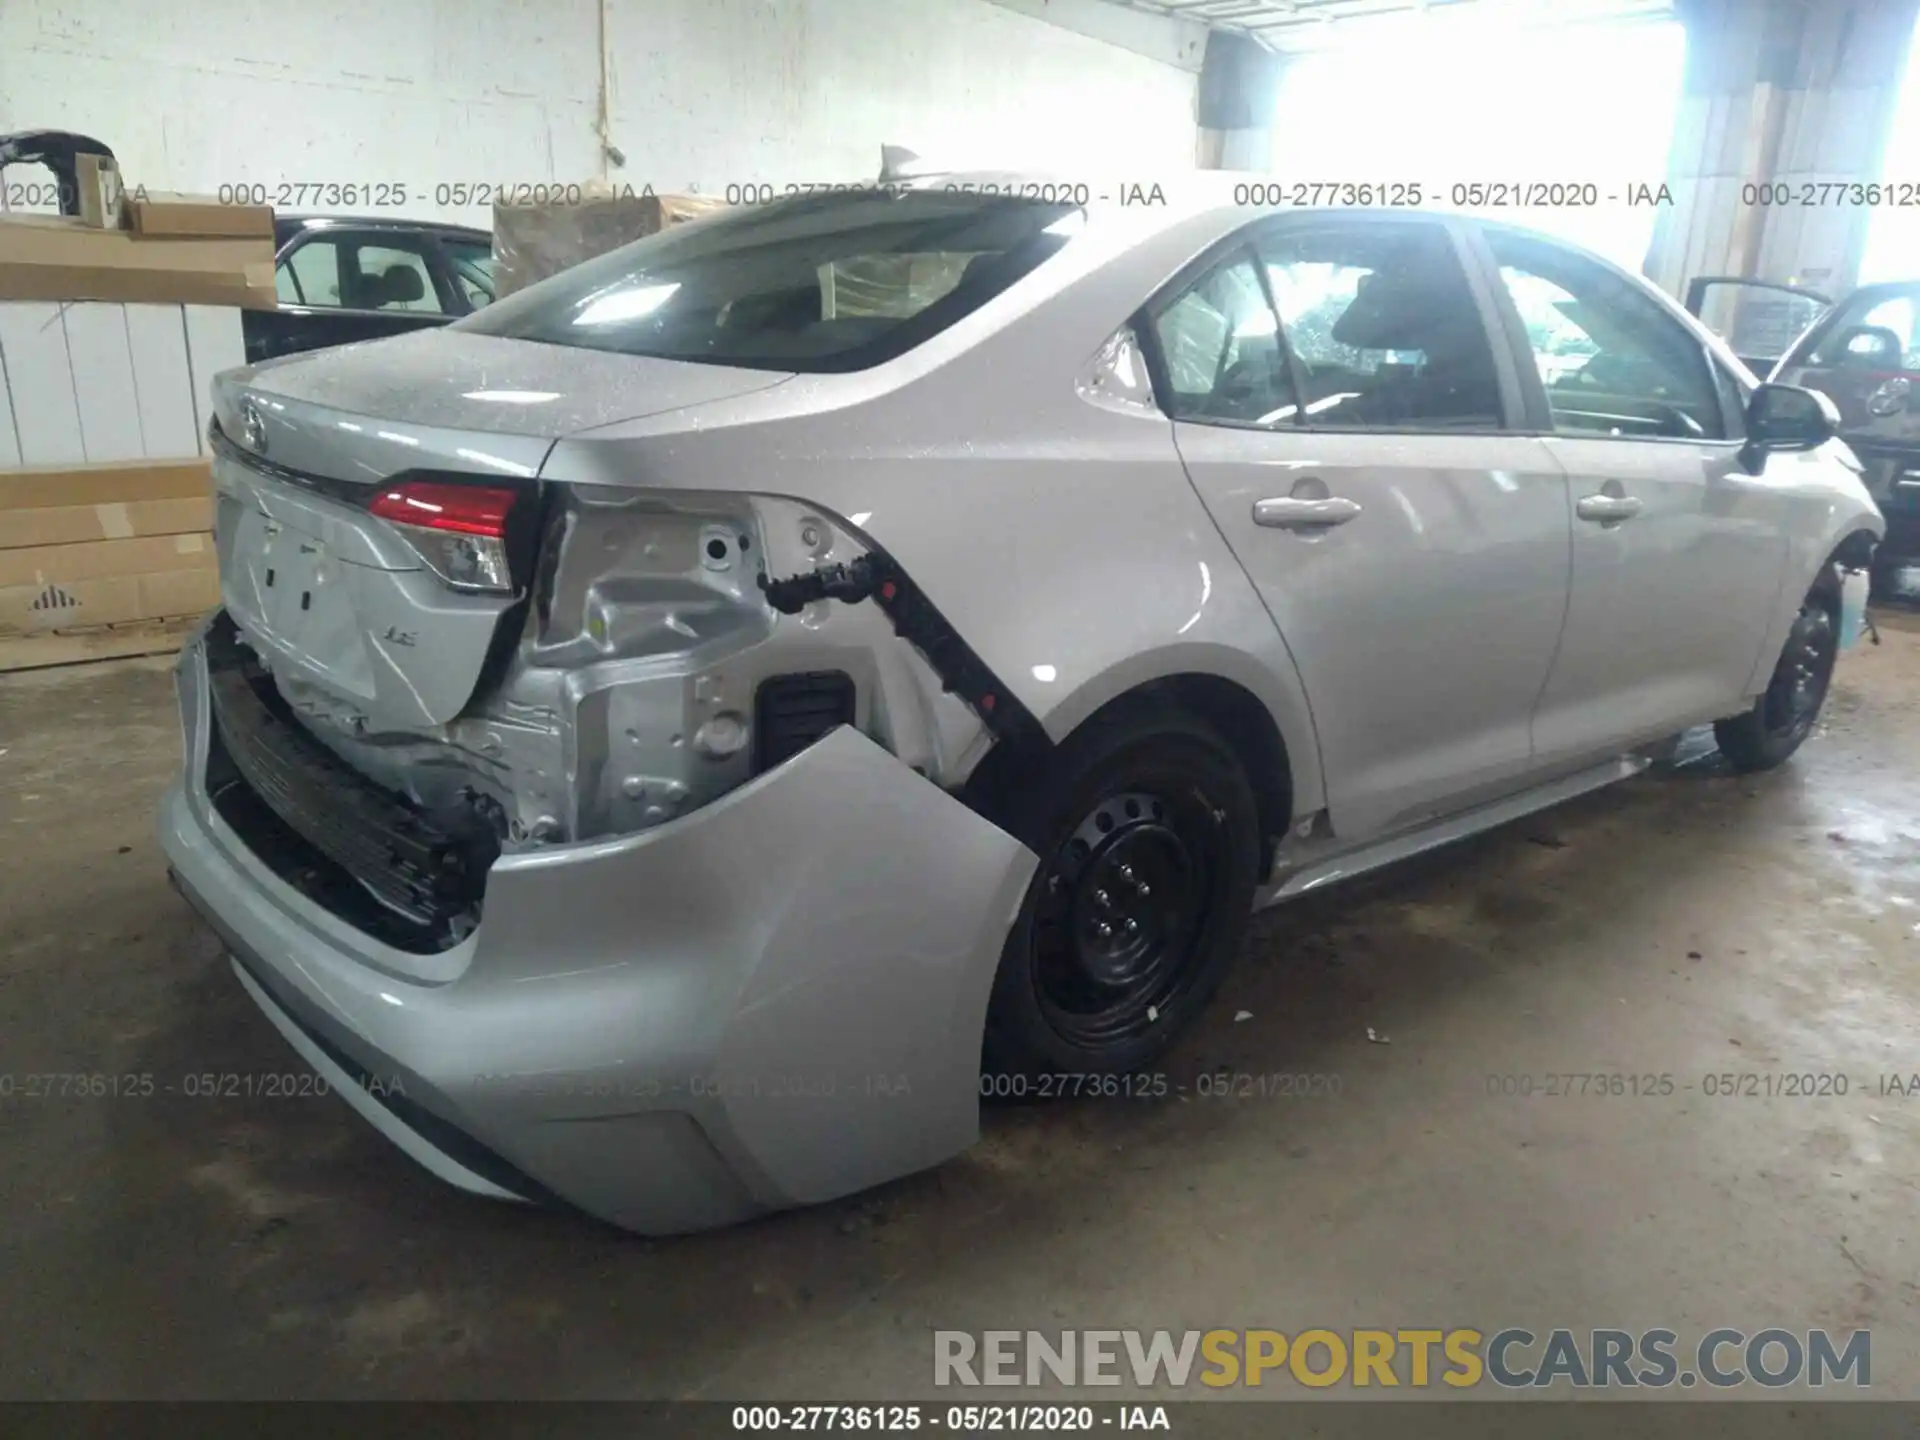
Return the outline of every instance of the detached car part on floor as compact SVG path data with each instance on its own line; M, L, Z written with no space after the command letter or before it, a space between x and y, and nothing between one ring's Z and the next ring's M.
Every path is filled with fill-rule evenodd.
M981 1070L1121 1075L1157 1057L1206 1004L1237 952L1250 909L1628 775L1683 728L1712 720L1737 766L1779 764L1811 731L1881 522L1818 396L1767 386L1642 282L1552 240L1449 216L1086 208L1001 178L939 178L723 212L591 261L441 330L256 365L217 379L212 433L223 600L178 665L187 762L159 826L180 889L226 938L241 982L292 1044L376 1126L441 1176L480 1193L563 1202L640 1231L681 1231L846 1193L943 1160L975 1139Z

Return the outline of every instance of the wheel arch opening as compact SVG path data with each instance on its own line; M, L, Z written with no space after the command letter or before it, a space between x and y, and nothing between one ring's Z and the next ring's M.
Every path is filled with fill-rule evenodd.
M1826 574L1827 569L1834 566L1849 570L1866 570L1871 566L1879 540L1869 529L1861 528L1853 531L1840 541L1828 558L1827 566L1823 567L1822 576ZM1822 577L1816 577L1817 584Z
M1225 677L1202 673L1184 673L1150 683L1134 694L1168 700L1211 724L1231 744L1246 771L1258 804L1263 840L1262 875L1271 869L1274 848L1291 826L1294 789L1290 758L1283 738L1271 712L1250 690ZM1132 695L1122 695L1114 704L1128 701Z
M1263 839L1262 875L1271 869L1274 849L1291 824L1294 787L1289 753L1273 715L1254 693L1234 680L1208 673L1188 672L1148 680L1110 699L1080 721L1062 744L1093 725L1111 722L1115 714L1173 706L1199 718L1221 733L1245 769L1257 804ZM1043 757L1023 750L1018 744L1002 742L974 769L960 797L983 816L1000 824L1012 797L1028 786L1043 782Z

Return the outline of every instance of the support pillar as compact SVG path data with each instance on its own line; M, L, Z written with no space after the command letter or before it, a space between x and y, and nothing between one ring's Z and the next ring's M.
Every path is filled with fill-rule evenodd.
M1803 285L1837 296L1855 283L1874 207L1849 201L1837 185L1885 180L1920 183L1920 176L1884 176L1882 164L1920 0L1677 0L1676 9L1687 30L1686 83L1667 168L1675 205L1662 209L1644 269L1647 276L1677 297L1697 274L1729 274ZM1749 203L1763 195L1777 203Z
M1196 162L1201 169L1264 171L1272 167L1272 132L1281 58L1244 34L1217 30L1209 32L1198 87L1198 138Z

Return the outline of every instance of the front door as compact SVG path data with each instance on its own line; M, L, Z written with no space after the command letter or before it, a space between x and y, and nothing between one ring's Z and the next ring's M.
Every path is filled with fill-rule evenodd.
M1538 361L1540 402L1554 437L1546 443L1570 480L1573 515L1572 583L1563 638L1535 720L1535 747L1548 761L1622 748L1741 710L1787 562L1787 501L1779 483L1741 469L1737 378L1719 370L1703 340L1636 282L1585 255L1539 238L1489 226L1485 235L1503 292Z
M1510 366L1498 364L1450 227L1427 219L1341 217L1289 220L1266 230L1151 310L1163 385L1187 473L1271 611L1303 679L1322 753L1331 820L1337 833L1353 839L1401 827L1520 784L1532 761L1528 722L1558 641L1568 584L1566 480L1536 439L1506 432L1516 393Z
M1766 378L1800 336L1827 311L1832 302L1822 293L1803 287L1730 276L1700 276L1688 283L1685 308L1719 337L1757 377Z

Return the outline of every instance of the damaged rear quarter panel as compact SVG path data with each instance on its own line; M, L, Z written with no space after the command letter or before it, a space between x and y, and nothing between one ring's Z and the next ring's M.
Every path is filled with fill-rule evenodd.
M983 726L959 699L942 694L938 679L874 608L816 602L789 616L769 607L757 584L764 567L844 564L863 552L861 542L814 507L781 498L724 492L571 485L561 488L549 546L554 568L540 590L524 643L498 700L488 700L478 720L484 728L506 704L554 718L565 749L560 761L575 808L554 818L557 833L575 837L632 833L701 807L748 780L765 761L755 749L756 699L761 683L779 675L839 673L854 687L853 726L875 737L906 764L941 783L955 783L982 747Z

